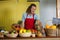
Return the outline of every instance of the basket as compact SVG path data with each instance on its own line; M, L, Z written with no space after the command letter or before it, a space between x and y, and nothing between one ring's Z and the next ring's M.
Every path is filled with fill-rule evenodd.
M16 34L7 34L4 36L9 37L13 37L14 38L18 36L18 33L14 33Z
M46 35L49 36L57 36L57 29L45 29ZM52 24L52 20L48 20L47 22L51 22L51 26Z
M46 35L49 36L57 36L57 30L49 29L45 29Z
M32 33L30 32L28 33L19 33L19 36L22 37L31 37Z

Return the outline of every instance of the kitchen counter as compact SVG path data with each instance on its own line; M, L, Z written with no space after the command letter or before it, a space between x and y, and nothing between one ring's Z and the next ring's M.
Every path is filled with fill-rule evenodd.
M0 40L60 40L60 37L23 37L11 38L3 37L5 38L0 38Z

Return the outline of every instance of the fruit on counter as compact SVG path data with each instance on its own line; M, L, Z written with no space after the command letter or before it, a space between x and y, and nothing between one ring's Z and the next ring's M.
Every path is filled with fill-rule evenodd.
M18 31L21 29L17 27L18 28L14 28Z
M5 36L7 34L14 34L18 33L14 30L15 31L6 31L4 32Z
M39 30L37 33L37 37L42 37L43 36L41 32Z
M18 36L18 32L14 30L12 31L7 31L9 32L4 35L7 37L17 37Z
M25 33L26 31L26 29L20 29L20 33Z
M30 30L32 31L30 32L35 33L35 30L33 29Z
M8 33L14 34L12 33L16 34L17 32L15 30Z
M56 29L56 25L51 25L50 28L52 29Z
M46 23L46 27L44 28L49 29L56 29L56 25L51 25L51 26L47 24Z
M36 35L38 36L36 37L40 37L44 36L40 33Z
M23 28L19 30L21 31L18 33L28 33L32 31L30 30L28 30Z
M29 30L25 29L20 29L19 34L20 37L31 37L31 33L32 35L31 30L27 29Z
M11 34L13 35L15 33L12 32Z
M46 24L45 27L47 29L51 28L50 27L50 25Z
M9 33L8 31L5 31L4 34L5 35Z
M18 24L12 24L12 28L17 31L21 30L20 29L20 25Z
M31 30L26 30L26 32L31 32Z
M33 29L31 29L32 34L33 33L37 33L37 30Z

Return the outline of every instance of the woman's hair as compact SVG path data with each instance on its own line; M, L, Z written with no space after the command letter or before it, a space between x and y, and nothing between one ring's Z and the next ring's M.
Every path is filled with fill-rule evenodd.
M32 6L36 7L36 5L34 4L32 4L27 8L26 13L31 13L31 10Z

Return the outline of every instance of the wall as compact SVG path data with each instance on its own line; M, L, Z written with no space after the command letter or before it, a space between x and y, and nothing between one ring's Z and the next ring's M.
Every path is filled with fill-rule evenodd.
M53 18L54 17L56 17L56 0L40 0L40 19L43 25L45 25L46 24L48 20L52 20ZM49 24L52 24L50 23L53 21L49 22Z
M37 13L39 13L39 3L37 2L27 2L27 0L20 0L17 2L16 0L12 0L10 1L3 1L1 2L0 0L0 27L5 27L5 30L11 30L12 29L11 26L13 23L17 23L18 21L22 19L22 14L25 13L26 10L28 6L32 3L36 4L37 6L36 14Z

